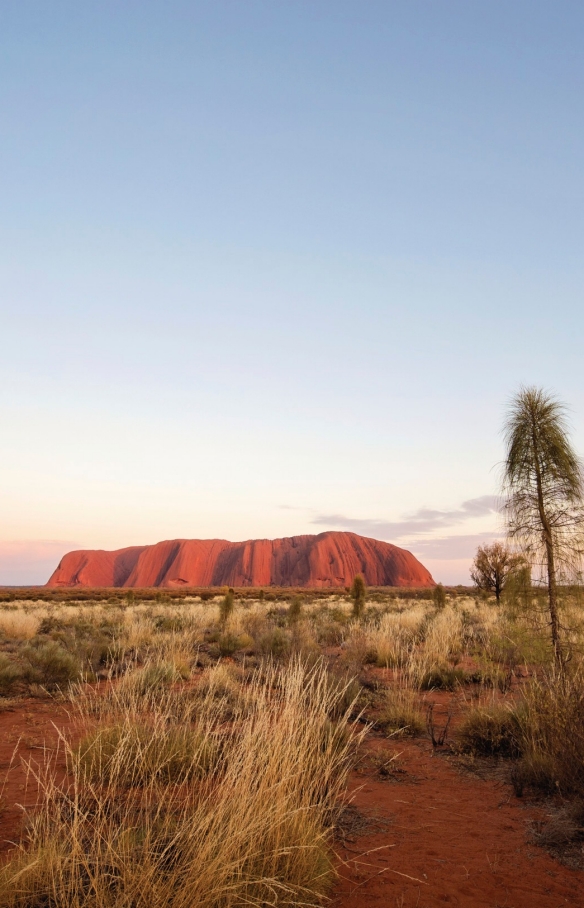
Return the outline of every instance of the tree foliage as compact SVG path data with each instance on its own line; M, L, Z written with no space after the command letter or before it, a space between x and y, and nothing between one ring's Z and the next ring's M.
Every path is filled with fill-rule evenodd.
M504 469L504 490L506 494L506 513L509 535L547 586L551 634L556 659L559 664L563 663L558 606L558 582L569 580L569 574L578 568L582 549L581 536L584 523L583 498L584 488L582 466L568 439L565 406L549 393L534 387L522 387L512 401L505 427L507 451Z
M363 577L359 574L357 574L354 579L351 588L350 594L353 601L353 613L355 618L360 619L363 613L365 605L366 588Z
M505 587L509 576L525 562L522 557L511 550L500 542L495 542L491 545L479 546L470 571L471 579L478 589L494 594L498 603Z
M234 610L235 604L234 595L234 591L230 588L219 605L220 623L225 627L230 617Z
M438 582L434 588L432 596L434 604L437 608L444 608L446 604L446 592L442 583Z

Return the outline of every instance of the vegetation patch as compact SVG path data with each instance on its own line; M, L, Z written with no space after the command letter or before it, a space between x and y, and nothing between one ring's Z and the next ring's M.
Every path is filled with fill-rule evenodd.
M516 757L521 753L522 745L522 732L521 723L516 712L504 706L489 708L474 708L464 717L458 732L458 744L462 752L491 756Z

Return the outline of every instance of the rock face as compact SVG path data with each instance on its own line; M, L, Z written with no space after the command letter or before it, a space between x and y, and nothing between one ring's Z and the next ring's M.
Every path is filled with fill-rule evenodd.
M316 535L305 535L273 540L253 540L235 543L222 540L171 540L148 546L140 546L111 551L96 550L74 551L65 555L49 580L47 586L115 587L138 588L153 587L174 588L183 586L202 587L210 586L255 587L281 586L319 588L348 586L358 572L369 586L429 587L435 585L431 575L410 552L388 543L346 532L329 531Z

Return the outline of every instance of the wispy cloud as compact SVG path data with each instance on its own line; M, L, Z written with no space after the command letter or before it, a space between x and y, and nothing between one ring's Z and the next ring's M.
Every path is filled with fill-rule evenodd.
M352 518L337 514L316 516L311 522L317 525L347 529L365 535L370 535L394 541L398 539L425 534L455 526L469 520L497 513L501 504L496 496L486 495L464 501L458 508L447 510L422 508L398 521L389 521L372 518Z
M456 535L433 539L422 539L413 541L407 546L413 553L423 559L451 560L470 559L474 557L477 547L501 538L501 533L488 531L478 534Z

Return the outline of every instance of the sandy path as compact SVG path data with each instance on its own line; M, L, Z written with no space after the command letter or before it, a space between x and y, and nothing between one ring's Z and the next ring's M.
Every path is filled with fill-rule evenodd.
M536 812L515 797L510 786L460 773L448 756L434 756L429 742L399 744L400 764L406 771L401 782L383 780L371 769L365 773L354 773L351 780L355 807L367 816L378 816L390 821L385 830L359 836L338 846L339 854L346 863L332 899L333 908L359 908L378 905L389 908L427 908L446 905L476 908L553 908L560 905L584 906L584 873L566 868L526 839L527 823ZM389 758L397 746L373 738L368 745L370 749Z

